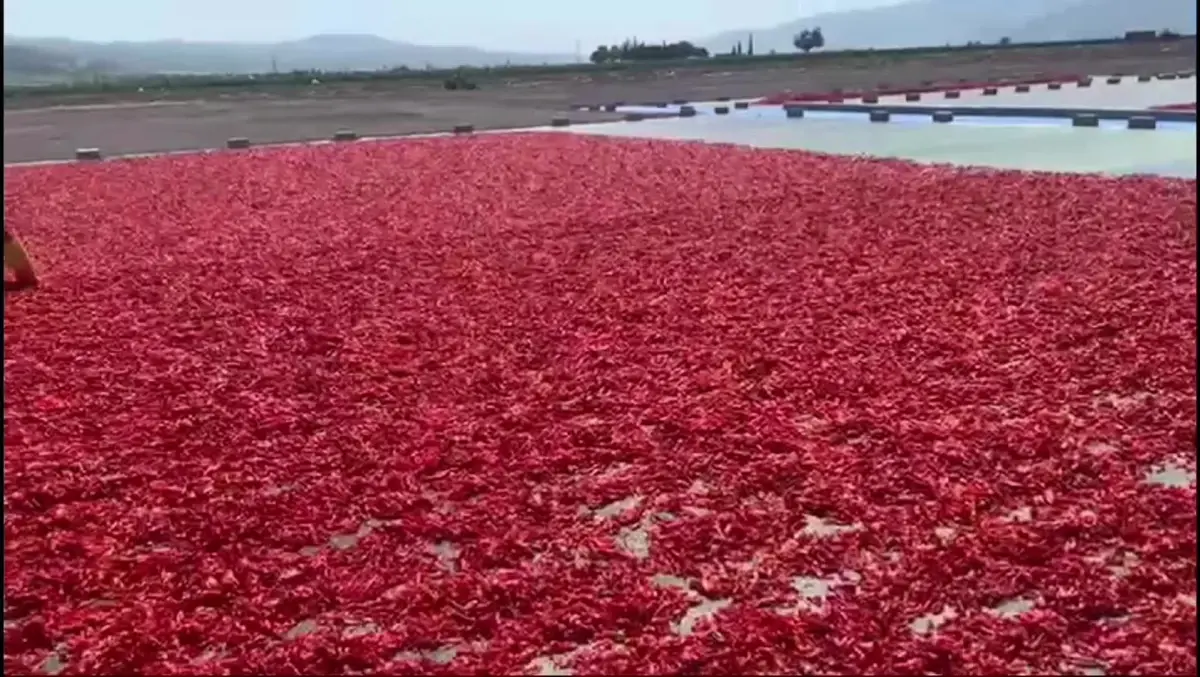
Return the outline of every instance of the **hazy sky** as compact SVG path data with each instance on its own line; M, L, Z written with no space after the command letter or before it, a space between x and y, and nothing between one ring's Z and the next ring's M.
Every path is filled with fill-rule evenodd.
M327 0L4 0L4 30L8 34L37 37L66 37L96 41L176 39L203 41L278 41L322 33L368 33L416 43L470 45L495 49L572 53L577 39L587 51L601 42L612 43L633 35L648 40L696 38L729 29L763 27L821 12L894 4L900 0Z

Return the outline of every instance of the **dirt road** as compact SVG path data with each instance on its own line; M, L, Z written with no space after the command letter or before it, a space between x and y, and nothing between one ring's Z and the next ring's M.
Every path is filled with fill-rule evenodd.
M581 103L637 102L759 97L790 89L796 92L870 88L884 82L894 86L916 86L925 81L954 82L960 79L980 81L1054 74L1137 74L1196 69L1196 42L1191 40L1051 49L1047 48L949 53L905 61L797 62L744 70L692 68L669 71L561 76L541 79L485 82L477 91L446 91L437 83L413 82L322 84L300 89L241 91L199 97L197 91L109 95L105 99L40 101L35 109L5 102L4 162L71 158L77 147L97 147L110 155L221 147L228 137L245 136L257 144L328 138L338 129L353 129L361 135L381 136L448 131L457 124L473 124L478 130L543 125ZM574 111L568 117L577 122L617 119L615 114Z

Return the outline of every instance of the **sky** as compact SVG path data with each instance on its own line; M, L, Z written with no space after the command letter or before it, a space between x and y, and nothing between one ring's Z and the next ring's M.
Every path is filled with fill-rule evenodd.
M62 37L97 41L182 39L192 41L274 42L324 33L374 34L386 38L422 44L467 45L499 50L574 53L577 41L586 53L600 43L611 43L635 36L646 41L693 39L730 29L763 28L813 14L894 4L901 0L605 0L598 2L583 0L411 0L4 0L4 33L28 37Z

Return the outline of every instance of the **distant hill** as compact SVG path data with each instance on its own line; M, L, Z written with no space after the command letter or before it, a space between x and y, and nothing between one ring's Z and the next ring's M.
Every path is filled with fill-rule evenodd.
M116 65L103 60L89 60L68 52L21 44L4 44L4 78L6 84L50 83L83 78L97 74L115 72Z
M1068 6L1033 19L1012 30L1010 35L1014 41L1034 41L1088 39L1137 29L1160 30L1169 29L1181 34L1194 34L1197 29L1197 6L1195 2L1180 2L1176 0L1076 0Z
M54 75L70 73L76 69L78 65L77 60L71 55L24 45L13 45L5 44L3 54L5 72L10 71L35 75Z
M739 41L746 45L752 33L756 53L793 52L793 35L806 28L820 27L826 41L824 50L961 45L974 41L992 43L1006 37L1015 42L1066 40L1117 37L1129 30L1170 30L1183 34L1196 33L1196 0L909 0L891 6L827 13L770 27L743 27L693 42L715 54L728 53ZM4 73L6 84L85 78L97 74L195 73L259 73L271 71L316 70L335 71L409 68L572 63L575 55L487 51L473 47L420 45L388 40L374 35L328 34L280 43L234 43L173 41L100 43L57 38L5 36Z
M392 41L373 35L318 35L300 40L276 43L221 43L176 41L99 43L57 38L31 38L5 35L5 77L51 68L51 62L76 64L73 68L91 64L101 64L107 73L258 73L271 71L316 70L340 71L406 67L410 68L502 65L506 63L536 64L574 62L575 55L496 52L469 47L420 45ZM15 65L8 62L12 48L27 58Z
M1182 34L1194 34L1196 30L1196 0L910 0L899 4L871 9L827 13L770 27L749 27L725 32L695 41L715 53L727 53L738 41L747 42L747 36L753 32L756 53L795 51L791 41L795 34L806 28L820 27L826 42L825 49L893 48L965 44L971 41L995 42L1006 36L1014 42L1091 39L1121 36L1128 30L1173 30Z

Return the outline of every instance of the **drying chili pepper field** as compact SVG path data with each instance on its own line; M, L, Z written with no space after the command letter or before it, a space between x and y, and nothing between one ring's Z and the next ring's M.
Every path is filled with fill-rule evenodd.
M843 674L1196 673L1196 181L987 171L713 145L546 134L521 134L289 148L5 170L5 217L38 260L43 287L5 300L5 671L13 674L798 673Z

